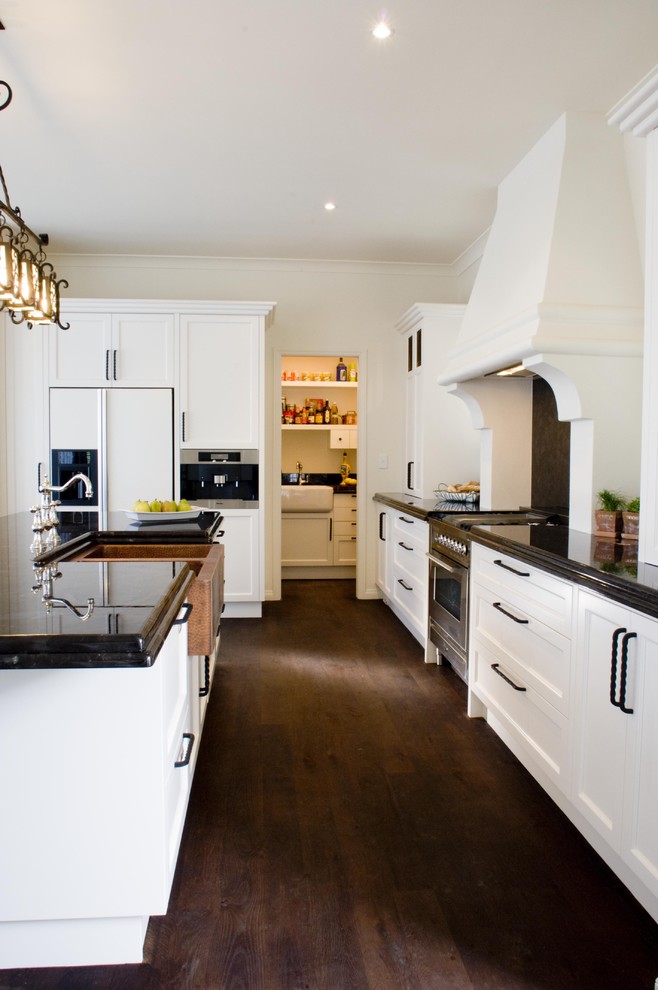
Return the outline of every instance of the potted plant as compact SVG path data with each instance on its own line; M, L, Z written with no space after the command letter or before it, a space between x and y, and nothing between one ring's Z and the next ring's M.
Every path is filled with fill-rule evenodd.
M631 540L638 540L639 534L639 521L640 499L637 497L629 501L622 512L623 524L623 530L622 537Z
M595 511L596 535L616 539L621 532L623 523L622 512L626 507L626 502L624 498L619 492L603 489L597 493L599 507Z

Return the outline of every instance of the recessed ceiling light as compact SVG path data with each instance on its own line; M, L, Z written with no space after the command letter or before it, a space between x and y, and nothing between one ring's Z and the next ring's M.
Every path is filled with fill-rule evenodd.
M383 19L373 28L372 32L373 36L379 40L384 40L390 37L392 33L392 29L390 27Z
M330 201L324 204L324 207L326 211L332 211L336 209L336 204Z

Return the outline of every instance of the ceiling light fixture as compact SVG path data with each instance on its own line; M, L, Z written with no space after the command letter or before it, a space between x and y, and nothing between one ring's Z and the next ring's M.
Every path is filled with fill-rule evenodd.
M391 36L392 30L385 20L380 20L372 31L372 35L379 40L386 40Z
M324 204L324 209L329 212L335 210L336 206L334 202L329 201Z
M11 206L9 195L3 172L0 165L0 182L4 199L0 199L0 310L7 309L13 322L17 324L26 322L29 328L36 324L55 324L66 330L69 325L60 323L59 296L61 286L68 287L68 282L58 279L53 267L47 260L44 247L48 245L48 234L35 234L22 218L20 208ZM4 87L6 94L0 106L0 111L4 110L11 102L13 95L11 87L4 81L0 80L0 87Z

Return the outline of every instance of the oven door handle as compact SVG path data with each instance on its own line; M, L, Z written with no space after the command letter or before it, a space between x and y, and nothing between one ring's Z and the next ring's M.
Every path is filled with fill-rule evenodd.
M441 568L451 574L461 574L467 570L467 566L458 564L453 566L445 561L436 557L429 553L426 554L431 564Z

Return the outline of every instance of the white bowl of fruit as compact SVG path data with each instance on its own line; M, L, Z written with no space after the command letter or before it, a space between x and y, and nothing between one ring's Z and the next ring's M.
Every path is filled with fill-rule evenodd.
M135 501L131 510L126 512L126 516L131 520L142 523L183 522L197 518L203 509L191 505L185 498L177 502L173 500L162 500L157 498L150 501L139 499Z

